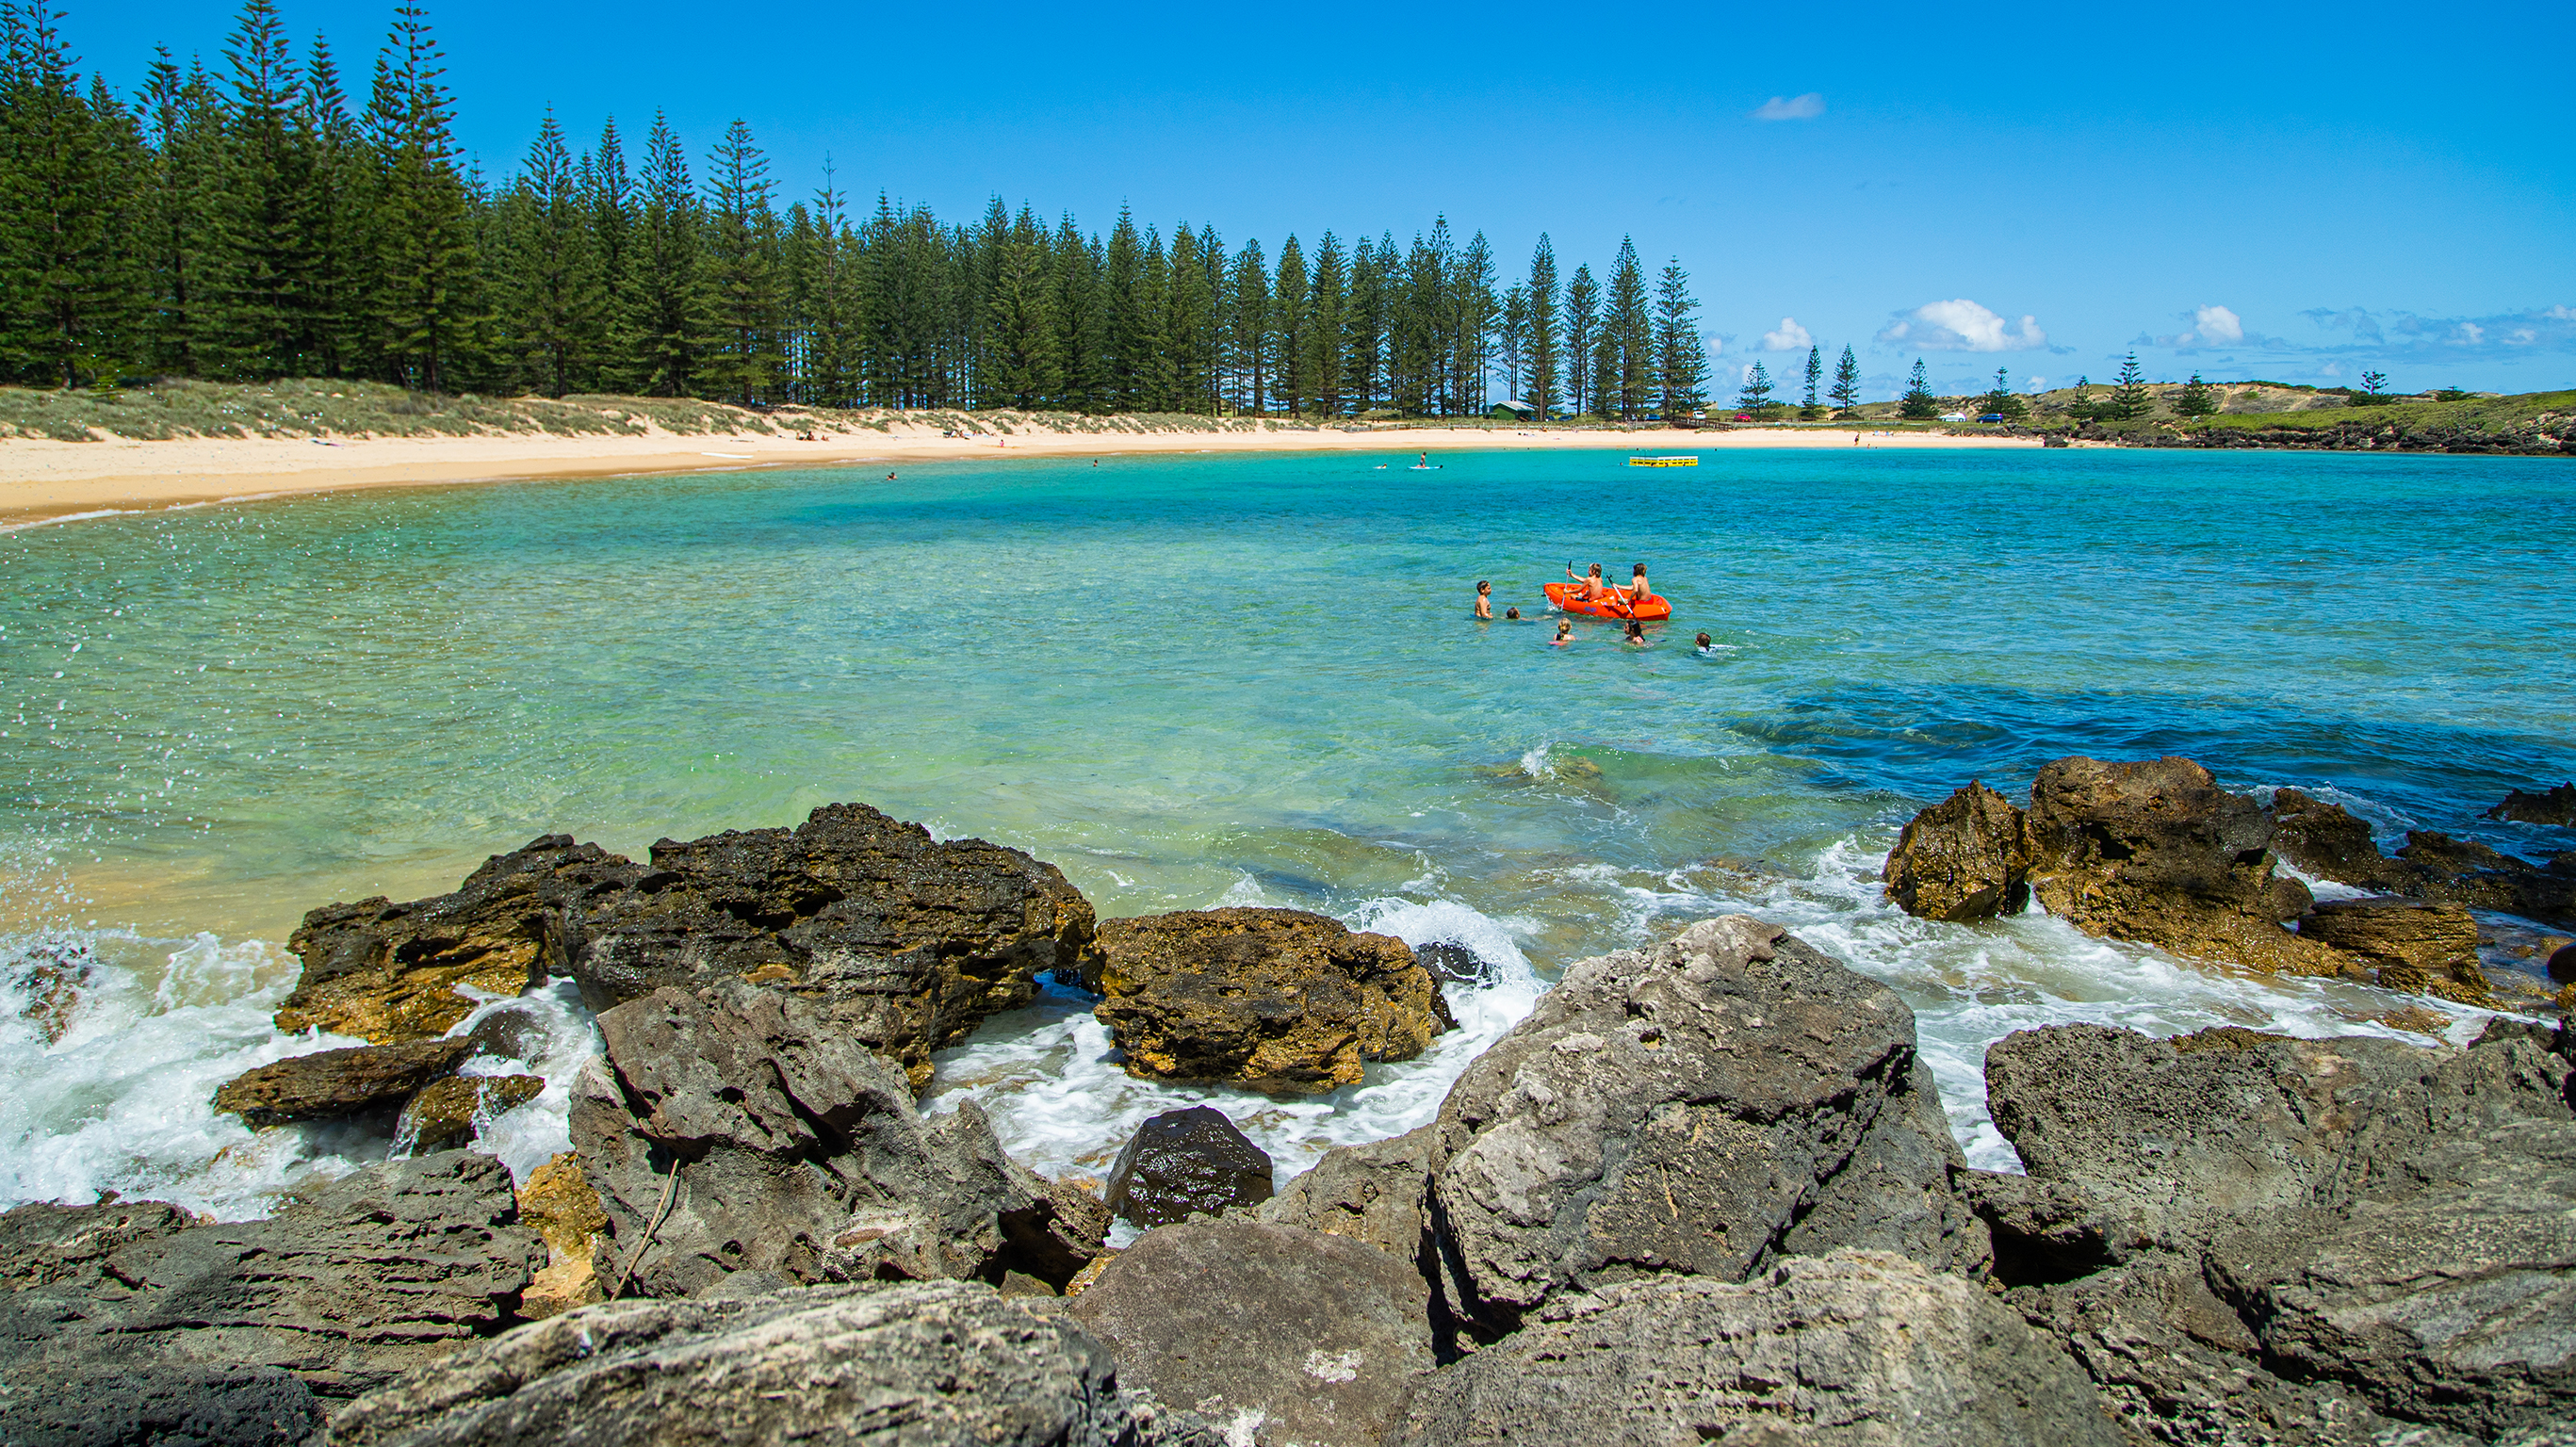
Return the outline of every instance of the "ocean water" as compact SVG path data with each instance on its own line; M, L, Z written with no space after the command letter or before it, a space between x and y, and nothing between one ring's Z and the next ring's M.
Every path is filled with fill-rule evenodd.
M277 1035L267 1018L296 971L283 942L304 910L331 900L445 891L486 855L559 830L637 853L655 838L797 822L816 804L851 799L1055 861L1107 916L1251 901L1315 909L1413 940L1467 943L1493 968L1485 985L1451 988L1462 1030L1334 1096L1288 1101L1129 1080L1081 999L1058 991L941 1057L930 1108L976 1098L1031 1164L1097 1175L1144 1114L1212 1100L1295 1171L1333 1143L1384 1137L1429 1120L1448 1081L1574 960L1731 909L1775 919L1910 1001L1960 1139L1980 1165L2012 1166L1982 1107L1982 1051L2014 1028L2085 1019L2167 1033L2227 1022L2306 1034L2381 1033L2407 1000L2359 985L2273 980L2089 939L2040 914L1967 926L1911 920L1884 903L1875 874L1902 821L1973 776L2015 794L2052 757L2191 755L2233 787L2325 790L2390 833L2440 827L2535 856L2576 846L2572 833L2477 820L2504 791L2576 776L2566 619L2576 615L2576 473L2551 460L2078 450L1927 453L1861 450L1711 452L1696 470L1629 471L1616 454L1461 453L1414 472L1410 454L1118 457L637 478L283 499L17 529L0 542L0 1202L151 1195L229 1216L258 1214L300 1178L380 1157L389 1143L354 1129L249 1130L207 1108L213 1086L252 1064L350 1041ZM1539 585L1594 560L1616 577L1642 559L1676 614L1641 651L1590 619L1556 649ZM486 1137L522 1170L564 1143L561 1082ZM596 1045L576 998L539 999L556 1077ZM1470 621L1479 577L1528 621ZM2461 1038L2478 1012L2438 1006Z

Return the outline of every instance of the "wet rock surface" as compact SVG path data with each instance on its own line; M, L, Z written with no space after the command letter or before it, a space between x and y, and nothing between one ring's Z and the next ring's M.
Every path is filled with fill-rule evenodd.
M332 1442L344 1447L532 1447L574 1441L610 1447L700 1439L702 1429L729 1441L858 1444L977 1443L997 1447L1220 1447L1222 1439L1182 1415L1164 1412L1120 1389L1111 1352L1071 1322L1032 1314L982 1285L938 1282L872 1287L826 1286L715 1300L613 1303L574 1311L487 1342L349 1406L332 1420Z
M541 1076L524 1075L449 1077L426 1084L406 1102L395 1124L396 1149L403 1153L428 1153L470 1145L483 1124L500 1114L535 1099L546 1087Z
M1122 1383L1149 1391L1160 1401L1184 1406L1255 1445L1302 1443L1310 1447L1374 1447L1400 1418L1411 1379L1433 1367L1427 1284L1411 1264L1347 1238L1276 1225L1231 1221L1167 1227L1145 1233L1066 1309L1116 1354Z
M2356 957L2374 969L2381 986L2411 993L2427 993L2463 1003L2493 1005L2493 991L2478 961L2478 925L2466 907L2395 898L2376 898L2319 904L2300 921L2300 934Z
M2020 911L2027 902L2030 853L2023 812L2000 794L1973 781L1946 800L1919 813L1904 829L1884 868L1888 895L1904 910L1921 917L1961 922Z
M451 1074L472 1051L468 1040L434 1039L406 1044L341 1048L293 1057L253 1069L218 1088L213 1101L215 1110L237 1114L254 1128L397 1108L428 1084Z
M845 1031L901 1061L916 1087L927 1081L929 1052L959 1042L986 1015L1028 1004L1038 972L1094 973L1091 908L1055 868L1018 851L975 840L936 842L922 829L859 804L821 807L798 828L731 831L695 841L658 841L645 865L556 834L490 860L452 894L401 904L379 899L313 910L291 940L305 973L277 1016L280 1029L323 1028L383 1044L438 1036L472 1011L458 984L511 995L548 976L576 979L595 1010L675 985L693 988L736 977L805 997L828 1009Z
M1989 1050L1988 1087L1995 1120L2030 1169L2019 1184L1966 1185L1992 1230L1994 1278L2031 1323L2064 1339L2123 1420L2148 1439L2339 1443L2385 1440L2379 1430L2420 1432L2409 1441L2503 1440L2576 1417L2576 1120L2566 1036L2501 1019L2465 1051L2362 1038L2309 1041L2225 1028L2164 1041L2097 1026L2054 1027L2012 1035Z
M2283 858L2312 874L2364 889L2515 914L2564 926L2576 923L2576 852L2556 854L2542 864L2428 829L2408 831L2394 858L2382 853L2369 826L2341 807L2293 789L2280 789L2274 794L2275 844Z
M2503 801L2486 811L2481 817L2488 819L2545 826L2576 826L2576 782L2563 782L2556 786L2540 791L2511 790Z
M1274 1163L1219 1110L1203 1106L1159 1114L1142 1123L1118 1156L1106 1185L1105 1204L1111 1215L1143 1227L1182 1222L1194 1213L1219 1214L1231 1209L1258 1206L1274 1193Z
M1410 1447L1506 1442L1534 1447L1722 1441L1730 1443L1876 1443L2114 1447L2123 1439L2095 1403L2092 1388L2061 1351L1972 1283L1889 1253L1849 1251L1779 1262L1742 1283L1693 1276L1630 1281L1557 1302L1515 1334L1425 1378L1414 1390L1401 1442Z
M185 1226L166 1206L23 1207L0 1218L38 1264L0 1302L0 1368L141 1366L166 1361L272 1366L292 1372L320 1398L351 1397L507 1324L545 1254L537 1235L518 1225L508 1174L491 1158L452 1152L365 1168L260 1221Z
M1401 939L1353 931L1329 917L1289 909L1227 908L1106 921L1098 931L1103 965L1094 982L1106 998L1094 1009L1126 1055L1129 1073L1150 1078L1216 1081L1276 1093L1315 1093L1357 1083L1369 1062L1411 1059L1454 1024L1436 983Z
M522 1223L537 1232L548 1248L548 1261L523 1294L518 1314L530 1321L604 1299L605 1287L597 1278L595 1263L600 1242L609 1224L596 1190L591 1187L575 1152L564 1152L534 1169L515 1191Z
M1047 1256L1056 1209L1047 1182L1008 1159L971 1103L934 1122L920 1117L903 1074L845 1031L823 1007L792 994L729 980L696 995L667 987L597 1017L605 1051L575 1085L571 1125L577 1151L609 1221L609 1252L597 1263L600 1278L654 1298L692 1295L736 1272L765 1270L797 1283L879 1279L998 1278L1016 1265L1037 1274L1079 1268Z
M1774 926L1739 915L1697 923L1666 944L1582 961L1454 1085L1438 1117L1439 1157L1430 1197L1447 1309L1485 1335L1507 1332L1553 1298L1655 1273L1685 1273L1738 1281L1784 1254L1854 1246L1900 1251L1942 1268L1979 1251L1977 1225L1951 1191L1948 1176L1961 1162L1916 1049L1912 1013L1884 986L1846 970Z

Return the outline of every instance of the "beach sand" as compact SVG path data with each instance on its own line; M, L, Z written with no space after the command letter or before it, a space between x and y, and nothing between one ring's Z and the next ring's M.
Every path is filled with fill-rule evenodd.
M1868 427L1739 428L1725 431L1515 430L1511 428L1325 426L1233 419L1205 432L1061 431L1016 418L1012 434L945 436L935 424L833 434L810 441L770 434L651 435L616 437L538 435L313 439L247 438L72 442L19 438L0 440L0 528L181 506L356 489L782 467L855 466L989 457L1314 450L1451 451L1526 448L1577 448L1656 452L1754 447L1929 448L2038 447L2038 439L1873 431Z

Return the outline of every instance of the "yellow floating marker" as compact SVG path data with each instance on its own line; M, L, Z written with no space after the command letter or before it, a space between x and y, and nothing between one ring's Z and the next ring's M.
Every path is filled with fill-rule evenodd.
M1689 467L1698 465L1699 459L1693 455L1658 455L1654 456L1632 456L1626 462L1633 467Z

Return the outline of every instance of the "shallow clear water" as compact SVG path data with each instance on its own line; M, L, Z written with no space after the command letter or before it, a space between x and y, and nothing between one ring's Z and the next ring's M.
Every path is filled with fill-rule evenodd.
M39 954L79 956L90 976L58 1042L13 1008L0 1018L0 1201L145 1191L238 1215L306 1169L342 1169L382 1143L293 1130L259 1138L204 1108L211 1085L252 1063L338 1041L276 1038L265 1019L294 973L280 943L306 908L334 899L444 891L485 855L559 829L633 853L657 837L784 823L846 798L1056 861L1106 916L1246 900L1317 908L1417 939L1473 937L1503 979L1459 1002L1470 1027L1426 1059L1322 1101L1270 1102L1127 1081L1078 1001L1053 997L944 1057L935 1100L976 1095L1015 1146L1047 1169L1099 1169L1137 1117L1179 1101L1216 1097L1294 1170L1332 1141L1387 1135L1428 1118L1448 1078L1569 961L1725 908L1756 910L1898 988L1915 1006L1962 1138L1982 1164L2011 1161L1981 1112L1982 1049L2011 1028L2080 1017L2169 1032L2221 1021L2330 1033L2406 1002L2357 986L2267 982L2088 940L2039 915L1971 927L1909 920L1879 899L1874 871L1903 819L1973 775L2013 793L2050 757L2190 754L2236 787L2323 787L2385 828L2438 827L2540 855L2576 836L2474 819L2507 789L2576 776L2564 619L2575 614L2576 474L2551 460L2075 451L1712 453L1699 469L1631 473L1614 454L1465 454L1425 473L1378 455L1122 458L704 475L288 499L0 533L0 986L27 1005ZM1677 613L1642 652L1588 620L1557 650L1539 590L1570 558L1619 576L1641 558ZM1469 622L1475 578L1534 621ZM544 1100L504 1127L523 1156L550 1140Z

